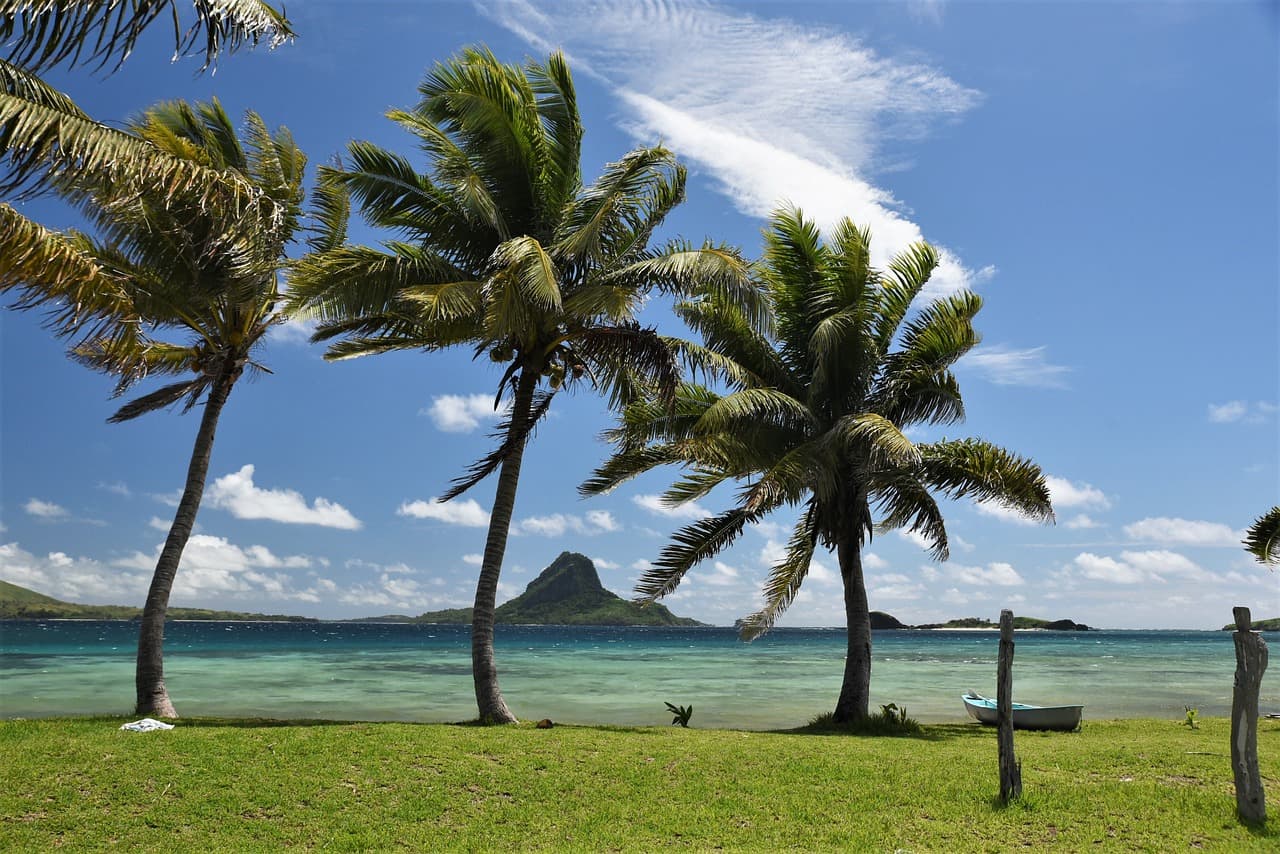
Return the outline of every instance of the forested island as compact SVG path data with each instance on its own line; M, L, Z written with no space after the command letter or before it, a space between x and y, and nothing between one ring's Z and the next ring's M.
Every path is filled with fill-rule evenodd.
M0 581L0 619L73 619L96 620L135 620L141 617L142 608L120 605L88 605L66 602L8 582ZM167 619L178 620L319 622L314 618L291 615L266 614L194 608L168 608Z
M624 599L603 587L593 563L586 555L565 551L529 584L525 592L495 609L496 624L549 625L667 626L707 626L697 620L677 616L660 603L643 606ZM470 624L473 609L461 608L427 612L415 617L396 615L369 618L370 621L448 624Z

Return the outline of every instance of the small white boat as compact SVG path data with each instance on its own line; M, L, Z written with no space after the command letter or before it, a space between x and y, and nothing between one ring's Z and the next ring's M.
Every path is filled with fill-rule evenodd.
M1015 729L1036 730L1073 731L1080 727L1083 705L1041 706L1013 703L1012 708L1013 725ZM998 721L997 701L971 691L961 697L970 716L981 723L994 726Z

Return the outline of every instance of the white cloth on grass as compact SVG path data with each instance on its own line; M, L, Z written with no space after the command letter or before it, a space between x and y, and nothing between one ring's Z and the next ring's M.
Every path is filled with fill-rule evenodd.
M122 730L138 732L147 732L159 730L170 730L174 728L174 725L166 723L149 718L144 718L140 720L124 724L119 728Z

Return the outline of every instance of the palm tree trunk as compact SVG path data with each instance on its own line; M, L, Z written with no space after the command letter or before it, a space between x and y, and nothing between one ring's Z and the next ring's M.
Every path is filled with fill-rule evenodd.
M523 440L513 447L501 465L474 602L471 637L473 678L479 718L482 723L515 723L517 719L507 706L501 694L494 654L494 625L497 588L512 516L525 444ZM529 417L538 374L526 368L522 370L516 388L510 420L512 430L520 429Z
M833 717L836 722L843 723L868 717L872 641L869 610L859 546L856 541L840 541L837 549L844 589L844 597L847 625L847 652L842 686Z
M203 495L218 419L241 368L229 360L215 380L207 398L189 464L185 486L175 516L156 566L142 614L136 666L136 714L174 718L178 716L168 695L163 673L163 641L166 615L170 596L182 554L192 532Z

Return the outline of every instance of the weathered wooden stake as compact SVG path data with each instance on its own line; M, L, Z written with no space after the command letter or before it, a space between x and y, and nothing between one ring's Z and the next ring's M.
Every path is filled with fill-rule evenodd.
M1233 634L1237 663L1234 681L1231 732L1231 755L1236 794L1238 818L1247 823L1264 823L1266 819L1265 794L1260 777L1257 748L1258 705L1261 681L1268 662L1267 645L1259 633L1251 631L1251 615L1248 607L1235 607L1233 611L1237 629Z
M1006 804L1012 799L1020 797L1022 790L1020 764L1016 759L1014 751L1012 708L1012 664L1014 652L1013 627L1013 615L1011 610L1003 609L1000 616L1000 634L997 681L997 732L1000 779L1000 800Z

